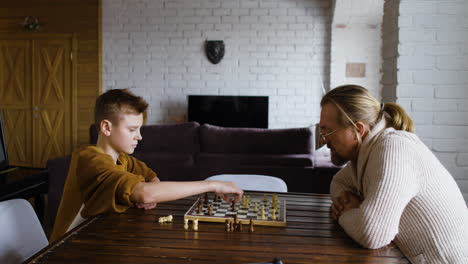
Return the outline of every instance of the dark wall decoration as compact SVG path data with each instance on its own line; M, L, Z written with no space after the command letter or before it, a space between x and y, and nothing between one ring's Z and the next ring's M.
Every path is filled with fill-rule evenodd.
M225 51L225 46L224 41L220 40L213 41L215 40L210 41L206 40L208 41L205 41L205 50L207 57L210 62L214 64L218 64L222 59L224 57Z

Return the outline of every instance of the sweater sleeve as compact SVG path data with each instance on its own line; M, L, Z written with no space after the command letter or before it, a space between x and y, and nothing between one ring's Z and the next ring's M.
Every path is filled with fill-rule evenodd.
M157 174L151 169L143 162L129 155L127 155L128 159L128 171L132 172L134 174L143 176L145 180L145 182L149 182L153 180L155 178L157 178Z
M418 156L416 150L409 141L403 138L395 136L389 136L383 141L375 144L369 156L363 178L364 184L364 199L359 208L352 209L346 212L340 217L339 222L349 236L366 248L380 248L389 244L398 233L400 219L406 206L416 194L418 190L418 170L416 165Z
M118 168L115 164L113 160L109 155L93 151L82 152L78 160L77 173L78 185L82 193L85 206L82 212L82 216L86 218L92 216L99 214L113 212L123 212L133 205L130 199L130 196L136 184L145 181L143 176L134 174Z
M353 191L356 190L356 189L353 184L352 180L353 170L350 163L349 163L334 175L331 183L330 190L331 197L335 198L336 197L340 196L342 192L347 191L355 192Z

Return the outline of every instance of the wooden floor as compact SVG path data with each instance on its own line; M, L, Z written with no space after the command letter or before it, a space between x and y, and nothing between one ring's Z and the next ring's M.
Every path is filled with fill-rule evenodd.
M257 263L268 262L277 256L286 264L297 263L409 263L399 250L393 245L377 250L364 249L348 237L339 226L334 223L329 216L330 199L326 196L320 195L292 194L282 194L287 200L287 227L255 226L255 231L250 233L246 224L241 232L226 232L224 224L199 222L199 231L184 230L183 215L193 203L196 197L160 204L156 210L145 211L133 208L122 214L114 214L90 219L61 241L44 250L31 259L29 263ZM157 217L170 214L174 216L174 222L162 224L157 222Z

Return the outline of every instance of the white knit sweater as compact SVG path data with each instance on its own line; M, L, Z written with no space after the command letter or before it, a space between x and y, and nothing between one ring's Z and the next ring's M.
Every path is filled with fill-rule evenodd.
M340 217L339 222L346 232L356 241L365 247L373 249L383 247L394 241L412 263L468 263L468 210L463 197L454 179L434 155L420 140L415 134L396 130L392 128L385 128L385 121L381 121L364 140L359 151L357 163L351 162L334 176L331 186L331 194L333 198L345 191L352 191L361 195L364 199L360 207L348 211Z

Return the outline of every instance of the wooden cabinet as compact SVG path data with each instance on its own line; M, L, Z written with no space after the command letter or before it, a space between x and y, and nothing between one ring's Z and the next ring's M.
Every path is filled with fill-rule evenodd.
M44 167L48 159L70 154L76 145L77 138L76 125L76 100L75 77L76 68L73 61L76 39L71 35L23 35L25 36L4 37L0 38L0 108L4 121L6 141L10 163L19 166Z

